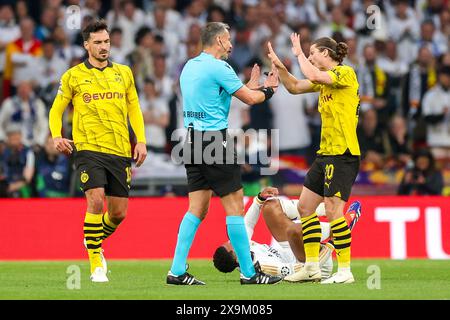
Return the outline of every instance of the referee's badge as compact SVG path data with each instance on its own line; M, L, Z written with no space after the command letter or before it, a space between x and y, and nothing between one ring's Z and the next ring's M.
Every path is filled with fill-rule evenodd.
M89 180L89 176L84 170L81 175L80 179L83 184L87 182Z

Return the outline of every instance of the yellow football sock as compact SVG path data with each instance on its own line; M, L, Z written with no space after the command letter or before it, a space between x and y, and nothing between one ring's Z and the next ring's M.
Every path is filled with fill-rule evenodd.
M319 259L319 255L321 235L321 229L319 220L317 214L313 213L312 215L305 217L301 218L303 235L303 240L306 259L305 263L318 263Z
M102 267L102 263L100 254L101 252L102 239L103 235L102 214L92 214L87 212L85 217L83 230L90 262L90 269L92 274L96 267Z
M103 233L102 241L103 240L104 240L110 236L115 231L118 226L118 225L115 224L110 220L108 212L105 212L102 217Z
M335 220L330 223L331 228L333 235L334 241L333 239L336 255L338 262L338 269L346 268L350 268L351 254L351 232L344 217L340 218Z

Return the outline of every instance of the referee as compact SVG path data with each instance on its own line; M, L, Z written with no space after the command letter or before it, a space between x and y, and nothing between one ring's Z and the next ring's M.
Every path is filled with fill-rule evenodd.
M241 284L271 284L279 282L283 278L264 274L259 268L254 266L251 257L248 237L245 229L244 218L243 192L241 182L240 167L235 161L223 163L223 156L231 152L235 158L234 150L227 150L227 139L228 116L232 94L248 105L260 103L271 98L278 84L278 71L273 67L262 88L258 87L260 73L258 66L254 66L251 79L247 85L243 84L229 64L225 62L232 49L228 25L217 22L211 22L204 27L201 34L203 49L201 54L187 62L180 76L180 83L183 102L184 126L189 129L184 150L192 153L194 161L184 161L188 179L189 207L180 224L175 252L172 265L167 277L167 284L178 285L203 285L206 284L188 273L186 266L187 257L198 227L207 214L213 191L220 197L227 216L226 220L227 232L239 263L241 275L240 280ZM215 138L211 143L215 145L216 153L212 153L213 161L202 157L210 145L211 136Z
M108 60L110 51L110 39L106 23L101 20L89 24L83 31L84 46L88 53L88 59L65 72L62 77L60 86L49 114L50 130L57 150L66 154L73 154L81 185L87 200L87 211L85 217L83 230L91 268L91 281L96 282L108 282L106 264L103 256L102 241L113 233L126 216L131 178L131 147L129 137L128 118L137 138L134 154L137 167L142 164L147 156L143 117L140 109L135 85L131 69L127 66L114 63ZM73 104L74 111L73 118L72 141L62 137L62 114L69 103ZM103 213L105 195L107 204L107 212Z
M359 99L358 90L359 86L355 72L351 67L341 64L349 49L346 44L327 37L316 39L310 47L310 53L308 58L304 55L298 34L294 33L291 35L292 51L297 58L303 74L307 79L299 80L289 73L268 42L269 54L270 58L279 71L280 79L290 93L295 94L310 92L320 92L318 110L321 114L322 123L320 148L317 156L307 174L302 192L300 196L298 209L301 217L303 237L306 259L305 267L296 273L288 276L284 280L292 282L318 282L322 279L318 261L319 255L321 232L319 220L315 211L318 205L323 201L325 205L326 216L330 222L338 265L338 272L328 279L321 282L325 284L336 283L351 283L355 281L350 268L351 256L350 252L351 242L351 233L343 214L344 207L349 198L352 186L358 174L360 161L360 151L356 131L359 113Z

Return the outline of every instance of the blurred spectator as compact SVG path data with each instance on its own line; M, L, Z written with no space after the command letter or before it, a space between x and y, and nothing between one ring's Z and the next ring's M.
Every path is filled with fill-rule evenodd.
M448 51L448 41L444 35L437 30L433 21L428 20L423 22L420 28L420 38L416 45L416 50L421 47L426 46L430 49L434 57L438 57Z
M57 11L54 9L49 7L45 7L42 12L40 19L40 23L37 27L35 31L35 37L41 41L45 39L50 37L54 30L57 24Z
M36 189L38 196L47 198L52 197L69 197L70 181L70 163L67 157L57 151L54 145L52 137L49 135L46 141L45 147L38 154L36 162Z
M402 61L406 62L408 64L415 60L415 44L419 37L419 29L414 10L409 5L409 0L397 0L395 6L395 14L389 21L389 37L397 43L399 55Z
M316 38L327 37L332 37L333 33L339 32L343 35L344 39L353 38L355 35L354 31L346 26L346 20L341 8L338 6L334 6L331 11L331 16L329 22L322 24L319 28L316 33Z
M1 4L0 7L0 83L3 83L3 74L5 66L5 56L7 45L20 37L20 29L16 22L14 18L14 13L11 5L7 4ZM3 91L4 90L0 90L0 102L2 101Z
M285 23L275 16L270 18L267 25L269 26L271 34L271 42L277 49L278 54L280 58L292 58L292 53L291 49L292 45L290 40L290 36L292 31Z
M225 22L226 18L226 13L224 9L217 5L213 4L211 5L210 5L207 11L208 12L207 17L207 22L220 22L227 23Z
M123 33L123 41L122 45L125 52L131 52L136 46L137 42L134 42L136 36L138 31L144 26L145 18L145 14L141 9L137 8L133 0L124 0L120 2L119 6L114 6L107 14L106 18L108 25L110 29L116 27L120 28Z
M345 40L346 43L348 47L348 53L346 57L344 58L343 63L344 65L348 65L352 67L354 70L358 70L360 62L360 57L357 52L357 38L355 37L353 38L349 38Z
M166 68L166 59L164 55L155 55L154 58L154 77L155 87L160 98L165 99L167 103L172 98L174 81L168 76Z
M374 45L366 45L363 52L363 61L358 70L359 89L361 102L361 110L364 112L372 108L378 110L386 107L388 91L387 82L387 75L379 66L377 62L377 52Z
M242 181L244 195L249 196L256 196L264 186L272 185L269 180L269 176L265 176L261 174L261 169L269 167L270 163L270 159L268 156L268 150L270 147L270 139L260 133L253 130L247 130L244 135L244 155L245 163L241 165Z
M19 198L26 198L30 197L32 193L32 189L31 185L35 169L35 157L33 151L29 148L23 145L22 138L21 128L14 124L10 124L6 130L7 139L5 148L2 155L3 161L0 165L3 165L3 171L8 185L7 190L8 197Z
M157 153L164 153L167 141L165 129L169 124L169 119L170 117L168 104L166 99L159 97L156 90L154 80L147 78L144 83L143 93L139 97L140 106L143 114L145 126L145 131L147 143L147 149Z
M305 0L292 0L294 1L289 1L286 7L286 14L288 23L293 29L297 29L301 25L307 25L309 28L314 29L319 25L320 21L316 9L313 4L309 1Z
M14 4L16 4L15 9L16 17L18 21L22 21L22 19L29 17L30 12L29 12L27 4L27 1L23 0L19 0Z
M182 19L178 22L178 26L177 30L180 38L183 42L189 37L188 32L192 24L197 24L203 27L206 23L207 16L208 14L206 10L206 3L202 0L193 0L189 2L189 3L185 10L184 10Z
M384 143L384 147L386 159L386 163L385 168L402 168L410 162L411 158L411 142L409 138L408 133L406 122L404 118L399 115L394 115L390 120L388 128L388 131L385 135Z
M168 17L169 11L165 7L161 6L156 6L153 11L147 15L146 19L146 23L152 30L155 35L155 42L158 42L158 37L164 41L160 42L163 44L165 50L164 54L168 54L168 58L171 62L169 65L170 69L170 73L174 72L175 67L180 61L179 55L182 55L182 50L179 44L180 40L176 29L173 29L173 26L170 25Z
M36 97L32 89L31 83L28 81L23 81L19 83L16 95L5 100L0 109L0 141L5 140L8 126L13 125L19 127L22 133L23 144L28 147L38 148L44 146L48 132L48 123L47 112L44 103L40 99Z
M362 113L362 120L360 125L357 129L357 134L362 156L362 160L368 165L367 169L380 168L384 167L384 154L385 152L383 144L383 135L378 124L377 112L373 109L369 109Z
M37 86L39 89L39 95L44 101L45 105L47 105L49 110L58 89L61 76L68 68L68 63L63 59L58 56L55 52L55 42L51 39L45 39L42 44L43 56L36 60L37 65L35 71L37 75Z
M439 0L417 0L416 3L416 10L418 13L419 21L431 20L432 21L436 24L439 20L439 13L445 10L445 3L443 3L447 1Z
M253 57L254 53L251 48L249 44L249 38L250 34L247 28L240 26L238 26L235 31L233 44L233 48L230 57L231 63L237 67L235 71L238 73L242 71L244 67L250 60Z
M438 75L438 84L425 93L423 100L422 110L427 126L427 143L436 159L450 159L450 67L446 66L441 68Z
M126 64L126 57L128 53L125 50L122 45L123 38L123 34L121 29L116 27L116 28L111 29L110 34L110 40L111 44L110 51L110 56L111 60L117 63L122 64Z
M144 79L152 76L154 72L153 53L154 37L151 31L148 27L142 27L137 33L135 39L136 47L127 57L130 67L132 68L136 83L138 88L143 88Z
M182 21L182 16L180 12L176 11L176 0L155 0L155 9L159 7L163 8L165 11L165 20L164 24L166 29L171 31L169 32L177 33L177 39L180 25L180 21ZM151 21L151 13L149 13L147 17L147 21Z
M70 64L73 59L77 59L85 56L86 52L84 48L78 45L71 43L69 38L65 32L63 27L57 26L54 31L51 38L54 40L56 53L60 58L64 59L66 63Z
M227 22L230 26L235 27L242 27L246 25L245 14L245 7L244 0L232 0L231 2L230 9L228 12L227 18Z
M426 125L422 116L422 101L425 93L436 84L437 80L436 64L433 56L428 47L425 46L419 49L417 61L413 64L410 67L404 83L403 94L403 115L407 118L408 128L408 133L414 142L415 145L423 145L426 140Z
M424 94L427 91L435 85L437 81L436 65L432 53L428 47L425 46L420 48L418 54L416 62L410 66L405 83L405 91L404 101L405 103L403 113L405 115L414 114L421 114L421 105Z
M390 40L385 43L385 52L378 60L378 65L388 76L388 87L389 87L386 107L378 110L379 120L381 124L386 124L391 115L397 112L401 112L401 102L402 86L405 76L408 71L408 64L402 60L398 55L397 45L395 41Z
M354 28L355 15L355 11L357 10L359 3L351 0L341 0L339 4L340 7L345 18L345 22L347 27L353 30Z
M41 42L33 36L35 28L34 21L30 18L23 18L20 22L21 38L20 38L13 42L9 43L6 49L6 56L4 73L3 90L4 98L8 97L12 94L14 94L15 88L20 82L30 80L35 80L35 74L34 70L36 65L36 59L42 55ZM13 91L11 91L11 84L13 87Z
M371 44L376 40L380 40L383 41L387 39L388 35L388 29L387 20L385 14L382 10L378 10L376 18L374 15L373 7L375 4L379 8L381 7L373 0L362 0L362 7L356 13L354 23L354 29L358 37L358 41L357 52L361 55L366 45ZM373 10L369 10L370 7Z
M414 157L414 161L413 168L406 170L406 171L398 190L398 195L441 195L443 187L443 177L441 172L436 169L434 159L430 151L425 149L417 151Z

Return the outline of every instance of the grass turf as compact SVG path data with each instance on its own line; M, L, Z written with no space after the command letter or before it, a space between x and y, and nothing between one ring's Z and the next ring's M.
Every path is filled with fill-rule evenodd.
M314 299L450 299L450 261L416 260L397 261L393 260L353 260L352 269L356 282L348 285L294 284L285 282L272 286L240 286L238 272L223 274L215 270L210 260L190 260L190 272L200 279L206 282L207 286L169 286L165 284L166 275L171 263L167 260L130 260L124 261L112 260L108 262L110 283L91 283L89 279L89 267L86 261L0 262L0 299L118 299L213 300L265 299L271 300ZM77 284L73 281L75 273L68 267L72 266L80 271L80 289L68 289L67 284ZM374 270L379 270L380 280L380 289L368 289L368 283L376 285Z

